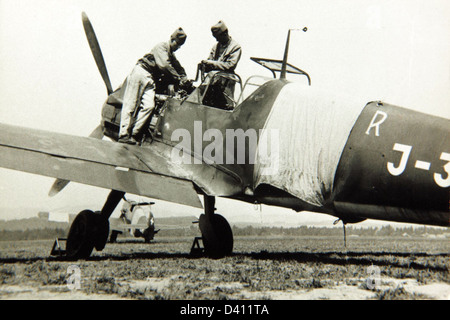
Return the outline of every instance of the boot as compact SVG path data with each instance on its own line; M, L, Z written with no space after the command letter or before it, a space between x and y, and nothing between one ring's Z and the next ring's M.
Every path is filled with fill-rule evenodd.
M118 139L119 144L120 143L124 143L132 145L136 145L137 143L136 139L133 137L127 136L125 136Z

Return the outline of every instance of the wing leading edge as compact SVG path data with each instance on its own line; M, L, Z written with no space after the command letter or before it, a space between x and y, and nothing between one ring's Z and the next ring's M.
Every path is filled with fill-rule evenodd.
M0 167L57 178L105 188L112 189L191 206L201 208L202 205L194 188L192 181L162 174L153 170L148 163L159 161L157 156L150 160L151 154L146 155L146 162L142 161L132 150L139 146L131 146L85 137L74 136L2 124L0 124ZM154 163L158 167L164 164Z

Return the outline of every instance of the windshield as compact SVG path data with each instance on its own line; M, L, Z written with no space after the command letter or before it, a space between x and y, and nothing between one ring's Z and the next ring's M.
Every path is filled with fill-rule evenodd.
M237 105L241 103L251 95L254 91L267 82L273 80L273 78L256 75L255 75L248 78L244 85L241 93L237 102Z
M187 101L217 108L228 110L232 110L236 107L238 98L241 96L242 88L242 82L239 75L235 74L217 71L211 71L205 76L203 80L193 93L188 97Z

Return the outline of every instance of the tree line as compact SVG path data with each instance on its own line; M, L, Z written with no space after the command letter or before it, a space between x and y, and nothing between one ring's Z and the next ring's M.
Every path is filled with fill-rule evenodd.
M293 228L273 227L256 227L248 226L243 228L237 227L233 227L233 234L243 236L258 236L273 235L296 236L343 236L343 230L342 226L336 227L328 227L302 226ZM434 235L446 234L446 235L450 236L450 229L432 228L424 226L410 227L394 227L390 225L379 227L366 227L350 226L346 225L346 232L347 236L391 236L396 237Z
M343 231L342 227L327 227L303 226L291 228L275 227L260 227L248 226L244 227L232 226L233 236L325 236L343 236ZM435 228L423 226L394 227L390 225L379 227L368 227L346 226L346 232L347 236L376 237L378 236L383 237L416 237L434 235L443 235L450 238L450 229L440 228ZM67 237L68 229L58 228L46 228L42 229L32 229L11 231L5 230L0 230L0 241L35 240L39 240L61 238ZM191 237L200 236L200 232L197 226L191 226L190 228L161 230L155 237ZM124 236L129 237L126 233Z
M343 236L343 230L342 226L328 227L306 226L302 226L290 228L278 227L232 226L233 236L322 236ZM419 237L429 235L445 235L450 238L450 229L421 226L394 227L390 225L379 227L364 227L352 226L346 225L346 232L347 236L375 237L379 236L384 237L390 236L395 237ZM162 229L155 237L195 236L199 236L199 231L198 227L193 227L186 229L176 229L166 230Z
M17 230L13 231L7 230L0 230L0 241L8 241L31 240L39 240L60 238L64 238L67 236L68 230L60 228L46 228L42 229L37 229Z

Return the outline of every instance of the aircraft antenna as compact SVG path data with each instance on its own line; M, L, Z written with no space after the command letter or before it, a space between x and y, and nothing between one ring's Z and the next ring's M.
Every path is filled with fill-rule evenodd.
M343 220L343 227L344 243L344 247L347 248L346 237L346 225Z
M288 32L285 48L284 54L281 71L280 75L280 79L286 79L286 75L287 65L288 55L290 38L290 34L291 30L298 31L302 30L301 31L305 32L307 31L307 27L302 28L304 29L289 29Z
M286 72L288 53L289 49L290 35L291 29L289 29L288 32L285 48L284 56L283 58L282 67L280 75L280 79L285 79L286 77Z
M335 225L341 221L342 221L343 225L343 233L344 243L344 247L347 248L346 237L346 223L345 221L341 219L337 219L337 220L333 222L333 225Z

